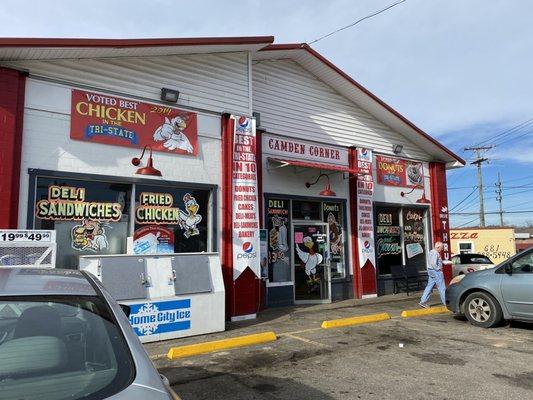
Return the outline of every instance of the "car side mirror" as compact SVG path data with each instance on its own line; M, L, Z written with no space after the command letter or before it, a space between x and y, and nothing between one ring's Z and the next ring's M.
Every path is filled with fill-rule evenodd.
M511 263L507 263L504 268L505 271L508 275L512 275L513 271Z
M119 304L125 315L129 318L131 311L131 307L127 305L123 304Z

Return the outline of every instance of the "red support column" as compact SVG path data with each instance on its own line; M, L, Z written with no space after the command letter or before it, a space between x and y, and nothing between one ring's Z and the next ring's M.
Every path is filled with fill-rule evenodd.
M0 67L0 205L0 228L14 229L18 227L18 212L22 145L22 135L25 89L26 75L18 71Z
M353 288L354 298L362 299L362 286L361 271L359 263L358 234L357 211L357 174L351 174L349 176L349 197L350 219L350 229L351 231L350 238L352 245L352 255L351 253L353 272ZM357 156L355 147L351 147L349 150L349 168L352 170L357 170Z
M443 252L442 256L444 261L450 260L450 245L449 222L446 175L446 171L445 164L434 162L429 164L430 179L431 185L431 206L432 224L433 242L439 241L443 243ZM452 267L445 264L444 268L446 277L450 275L446 270Z
M230 318L234 314L235 308L234 296L233 267L232 240L232 165L234 120L230 118L230 114L223 114L221 118L221 132L222 142L221 146L222 154L222 186L221 190L222 204L222 217L221 236L222 240L221 255L222 270L226 294L226 318Z

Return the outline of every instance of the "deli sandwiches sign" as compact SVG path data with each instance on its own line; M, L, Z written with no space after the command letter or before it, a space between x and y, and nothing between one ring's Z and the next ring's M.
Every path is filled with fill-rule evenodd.
M299 159L327 164L332 164L344 166L348 166L348 150L345 148L325 145L318 143L302 141L270 135L263 135L263 141L262 146L263 152L272 155L278 156L289 159Z

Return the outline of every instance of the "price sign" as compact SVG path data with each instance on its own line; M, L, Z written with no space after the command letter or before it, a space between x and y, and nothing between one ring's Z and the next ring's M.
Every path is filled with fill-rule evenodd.
M47 230L0 230L0 243L3 242L51 242L53 235L53 231Z

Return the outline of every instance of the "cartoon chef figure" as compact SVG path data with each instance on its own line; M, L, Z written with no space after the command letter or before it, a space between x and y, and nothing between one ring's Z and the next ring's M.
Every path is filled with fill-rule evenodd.
M155 130L153 137L154 141L164 141L163 146L169 150L175 150L177 149L186 151L188 153L193 153L194 150L189 140L184 131L187 126L186 120L182 116L177 116L171 119L165 116L165 122Z
M85 250L100 251L108 248L108 243L104 228L99 221L84 220L81 225L77 225L73 227L71 232L72 238L72 247L77 250Z
M193 196L188 192L183 198L184 203L186 211L179 210L179 214L180 226L185 230L184 235L186 238L200 234L197 225L202 221L202 216L198 214L199 206L197 202Z
M299 257L302 262L305 263L305 270L306 274L310 276L316 274L316 267L321 263L323 259L322 255L314 251L314 243L311 237L307 236L303 238L303 245L308 249L308 253L300 249L299 245L296 245L296 250Z

